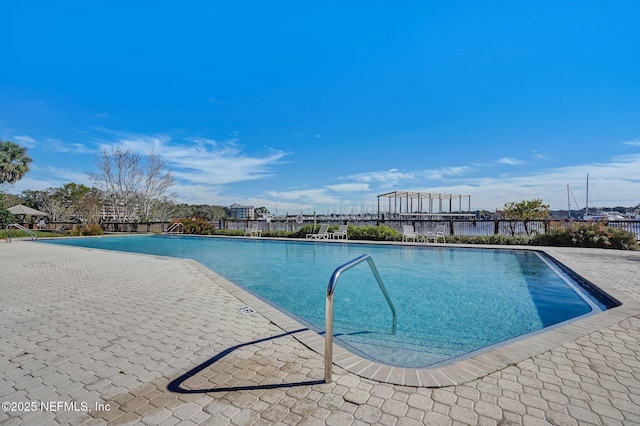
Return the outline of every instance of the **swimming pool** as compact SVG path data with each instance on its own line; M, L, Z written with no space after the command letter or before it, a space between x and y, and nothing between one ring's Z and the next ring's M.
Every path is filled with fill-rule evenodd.
M368 267L364 263L343 274L335 294L334 334L338 343L367 358L384 364L406 367L422 367L443 365L457 357L577 318L599 312L607 308L605 303L592 298L550 261L534 251L347 244L338 244L227 238L158 236L130 236L55 240L45 242L193 259L297 318L318 332L324 331L324 313L327 282L337 267L365 253L372 256L398 313L397 332L391 333L391 312Z

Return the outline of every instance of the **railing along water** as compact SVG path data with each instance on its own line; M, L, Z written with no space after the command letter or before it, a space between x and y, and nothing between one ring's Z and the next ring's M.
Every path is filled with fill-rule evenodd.
M390 298L373 260L370 255L364 254L337 268L333 273L329 281L327 289L325 327L325 382L329 384L332 380L333 335L334 303L333 297L340 274L366 260L377 281L380 288L392 312L393 317L392 322L392 333L396 333L397 317L396 310Z

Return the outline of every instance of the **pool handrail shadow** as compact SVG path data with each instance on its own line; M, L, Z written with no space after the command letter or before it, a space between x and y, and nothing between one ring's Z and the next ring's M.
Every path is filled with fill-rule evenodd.
M188 394L209 393L235 391L268 389L289 388L303 386L309 386L319 384L323 384L325 380L314 380L301 382L258 385L252 385L214 388L206 389L186 389L182 387L183 383L190 378L198 374L216 362L222 359L236 350L254 344L258 344L267 341L290 335L307 330L305 327L297 330L276 335L257 340L236 345L228 348L201 364L195 367L172 381L167 385L167 389L171 392L183 394Z

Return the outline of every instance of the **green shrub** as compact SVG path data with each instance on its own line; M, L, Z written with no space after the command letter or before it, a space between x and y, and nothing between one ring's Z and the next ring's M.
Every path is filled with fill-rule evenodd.
M206 219L198 217L196 218L182 218L173 222L181 222L183 225L183 232L186 234L209 235L213 234L215 230L215 227L209 223Z
M103 235L102 229L99 225L93 224L84 225L75 229L70 231L70 235L75 236L90 236Z
M528 245L532 237L526 236L493 235L489 236L446 236L446 243L463 244L494 245Z
M595 223L589 223L573 224L568 227L553 227L548 233L535 236L530 243L534 245L557 246L574 247L609 248L627 250L638 250L639 246L634 233L621 229L609 227L605 222L597 222Z
M0 228L4 229L7 225L15 222L15 217L0 201Z
M357 227L349 225L347 232L348 238L351 240L362 240L385 241L402 241L402 234L396 230L387 226L361 226Z
M533 245L591 247L611 248L629 250L639 250L638 244L633 233L623 230L609 227L603 223L581 224L566 228L559 224L549 226L549 232L545 234L539 234L534 236L520 235L513 236L503 235L477 236L446 236L446 242L456 244L501 245ZM402 241L402 234L396 230L387 226L358 226L348 225L348 240L386 241ZM244 230L222 230L216 229L203 219L182 219L185 233L211 235L244 236ZM262 237L296 238L305 239L307 234L317 233L321 224L312 225L308 224L295 231L274 231L263 230ZM331 225L328 232L332 232L338 229L338 225Z
M227 230L229 229L222 230L216 229L209 235L213 235L234 236L244 236L245 232L241 230Z

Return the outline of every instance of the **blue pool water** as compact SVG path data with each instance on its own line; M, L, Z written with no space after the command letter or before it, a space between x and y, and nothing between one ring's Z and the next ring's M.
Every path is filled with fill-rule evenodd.
M604 305L592 299L576 284L540 255L529 251L318 243L246 239L162 236L139 236L46 240L51 243L194 259L235 283L299 318L313 329L323 332L327 283L333 271L339 266L365 253L372 256L398 313L396 334L391 334L392 314L370 270L365 262L342 274L335 293L335 310L334 331L337 343L344 345L366 357L382 363L406 367L423 367L437 365L453 358L578 317L605 309Z

